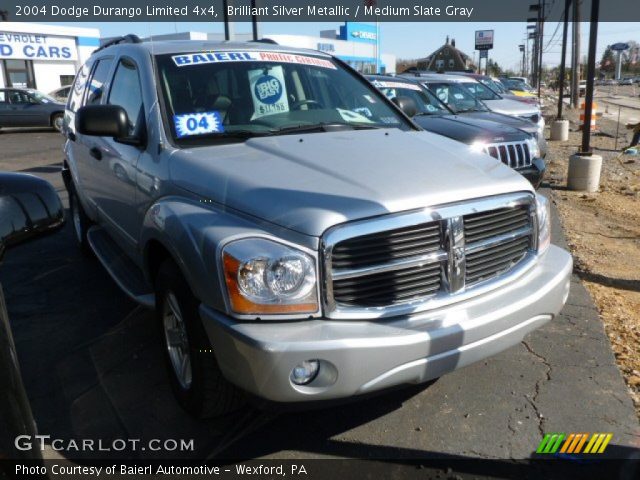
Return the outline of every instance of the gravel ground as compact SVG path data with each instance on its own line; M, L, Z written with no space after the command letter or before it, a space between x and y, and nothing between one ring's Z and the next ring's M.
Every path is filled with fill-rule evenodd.
M640 160L640 156L623 155L620 150L629 144L628 130L621 126L616 150L616 122L608 119L597 119L600 133L592 136L592 145L595 153L603 157L600 191L596 193L573 192L566 189L568 157L579 149L582 136L577 124L579 112L568 110L567 115L571 123L569 142L549 142L548 171L547 180L553 192L553 201L557 206L575 262L575 269L595 302L613 348L617 363L624 377L640 419L640 268Z

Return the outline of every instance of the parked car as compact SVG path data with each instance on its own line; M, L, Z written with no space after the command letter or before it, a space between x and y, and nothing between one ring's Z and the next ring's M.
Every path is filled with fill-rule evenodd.
M481 83L471 78L461 75L429 74L419 74L420 81L429 88L431 84L446 85L458 84L463 87L477 99L483 102L491 111L504 114L531 121L536 124L540 135L543 135L545 123L544 118L538 106L503 98ZM468 108L472 108L470 104Z
M33 89L15 88L0 88L0 128L5 127L44 127L49 126L61 132L63 122L64 108L64 104L58 102L54 99L43 93Z
M398 385L421 383L519 343L527 333L556 317L568 297L572 264L571 255L550 243L549 203L520 175L484 153L470 151L467 145L423 130L391 101L342 61L321 52L260 43L182 41L143 43L129 35L95 51L79 72L68 103L63 177L70 193L73 221L80 247L91 249L125 292L142 304L154 309L173 388L180 405L197 417L219 414L237 406L243 391L274 402L307 402L359 396ZM123 181L109 166L113 155L132 166L133 180ZM102 89L98 102L84 93Z
M624 85L629 86L634 84L633 78L625 78L620 81L620 85Z
M456 82L448 82L442 76L432 78L433 80L422 78L417 79L424 86L431 91L457 115L495 121L504 124L523 130L531 134L537 139L539 148L541 152L541 156L545 159L547 151L547 145L544 133L539 124L534 123L530 120L495 112L489 109L489 107L460 84Z
M53 98L58 102L64 104L66 102L71 90L71 85L66 85L68 86L63 86L48 93L48 95Z
M492 97L496 94L503 99L524 102L534 106L540 110L538 95L525 91L513 92L506 88L499 80L489 76L474 73L462 72L449 72L453 75L463 75L479 82L486 88L479 92L481 99ZM486 92L487 88L490 92Z
M61 227L64 221L62 205L53 186L47 182L32 175L0 172L0 264L4 256L5 250L15 246L19 243L53 231ZM35 439L37 431L18 365L18 358L6 308L2 288L0 284L0 389L2 393L0 397L0 432L0 459L28 460L34 465L42 465L42 453ZM14 443L18 437L24 435L30 437L33 441L30 448L23 445L18 449Z
M366 77L383 93L393 101L409 101L415 104L416 113L411 118L425 130L457 140L471 146L472 149L483 151L517 171L530 181L535 188L539 187L546 168L536 138L530 133L494 120L461 115L457 115L430 91L414 79L375 75Z

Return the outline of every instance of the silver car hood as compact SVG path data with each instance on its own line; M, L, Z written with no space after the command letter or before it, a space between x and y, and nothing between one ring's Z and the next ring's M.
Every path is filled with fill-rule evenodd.
M535 106L529 105L523 102L504 98L496 100L482 100L492 111L509 115L523 116L528 115L540 114L540 109Z
M319 236L330 227L345 222L396 212L516 191L531 191L531 185L520 175L489 156L471 151L469 146L428 132L405 132L395 129L379 129L275 136L253 138L240 143L175 150L169 163L171 179L178 186L219 204L308 235Z

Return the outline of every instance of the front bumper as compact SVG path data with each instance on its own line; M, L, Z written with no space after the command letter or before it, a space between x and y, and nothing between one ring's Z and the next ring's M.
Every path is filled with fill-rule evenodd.
M290 322L239 322L202 304L200 312L218 362L226 378L241 388L257 396L276 402L293 402L338 399L369 393L398 385L422 383L495 354L520 342L529 333L555 317L561 310L568 296L572 263L571 255L552 245L532 268L508 286L457 304L413 315L378 321L339 321L319 319ZM290 381L291 370L300 362L316 358L321 361L320 373L309 385L297 386Z
M539 188L544 177L546 170L546 166L545 161L541 158L534 158L531 167L521 168L517 169L516 171L525 177L532 185L535 189Z

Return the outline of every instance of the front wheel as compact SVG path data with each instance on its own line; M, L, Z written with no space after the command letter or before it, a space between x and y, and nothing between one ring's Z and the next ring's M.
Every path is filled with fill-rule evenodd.
M51 125L57 132L62 132L64 122L64 118L63 114L54 114L51 121Z
M206 418L221 415L235 410L241 406L243 401L240 391L225 379L218 365L198 312L199 303L192 293L180 270L172 260L167 260L160 267L156 282L156 315L159 326L172 388L177 399L182 408L196 418Z

